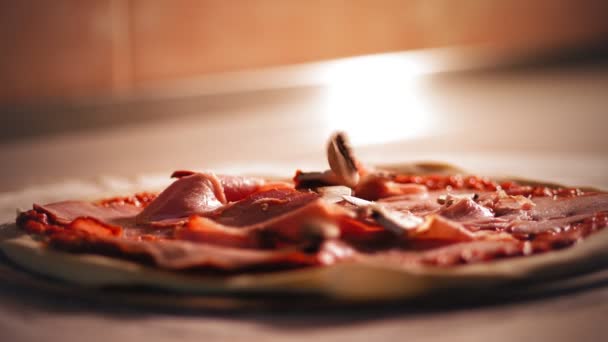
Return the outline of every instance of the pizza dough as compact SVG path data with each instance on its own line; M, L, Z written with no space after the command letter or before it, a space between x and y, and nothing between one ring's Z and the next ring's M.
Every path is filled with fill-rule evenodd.
M227 276L203 276L162 270L128 261L96 255L72 254L47 248L30 236L18 230L14 224L2 225L0 249L12 262L32 272L87 287L98 288L113 286L144 286L182 293L195 294L277 293L316 294L346 301L360 301L413 298L451 291L455 293L473 293L478 290L491 288L499 291L506 286L542 282L586 272L608 265L608 229L603 230L570 247L535 255L511 258L454 267L422 267L404 270L371 261L363 262L344 262L326 267L316 267L260 274L250 274ZM417 173L455 172L457 168L435 164L413 164L393 167Z

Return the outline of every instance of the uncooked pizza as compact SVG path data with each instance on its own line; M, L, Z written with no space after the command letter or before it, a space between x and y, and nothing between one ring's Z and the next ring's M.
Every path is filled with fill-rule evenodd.
M194 293L281 292L314 293L349 299L408 298L443 289L471 289L533 280L537 281L584 271L605 263L608 243L608 193L590 188L578 188L511 179L494 179L471 174L444 164L411 164L388 167L374 167L357 160L344 134L336 132L327 143L328 170L310 171L294 170L295 175L283 179L219 174L211 172L177 171L171 175L176 180L160 193L140 193L94 201L77 200L54 203L34 203L32 209L19 214L14 228L4 234L0 247L9 259L28 270L84 286L97 287L116 285L149 286L177 292Z

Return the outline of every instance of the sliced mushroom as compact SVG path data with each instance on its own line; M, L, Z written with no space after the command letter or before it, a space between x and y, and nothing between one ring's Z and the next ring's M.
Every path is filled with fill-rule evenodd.
M303 172L299 171L294 178L297 188L316 188L324 186L339 185L343 185L351 188L355 188L360 179L356 160L348 142L346 135L342 131L332 135L327 146L327 156L330 169L323 172Z
M476 193L473 193L469 194L448 194L440 195L437 199L437 203L441 205L445 205L447 207L451 206L455 202L461 200L470 199L475 202L479 199L479 195Z
M340 184L353 188L358 184L360 178L357 167L357 163L345 133L339 132L332 135L327 147L327 155L329 164L331 169L334 173Z
M298 172L293 180L297 183L297 188L316 188L320 187L329 186L340 185L340 183L333 171L329 170L323 172Z
M405 213L398 211L392 210L378 203L362 199L352 196L342 196L345 201L353 205L359 209L358 215L366 218L370 218L387 230L398 236L402 236L406 231L414 229L420 226L424 221L424 219L409 213Z
M301 228L301 233L303 242L302 249L306 252L316 252L325 241L339 238L340 234L340 230L334 223L323 220L311 220L304 223Z
M344 195L343 194L342 199L358 208L363 208L371 206L374 202L369 201L356 197L348 195Z
M350 196L353 190L345 186L337 185L339 186L328 186L316 188L316 192L320 194L325 201L331 203L335 203L343 201L343 196Z
M406 232L420 226L424 221L424 219L414 215L391 210L377 204L373 204L369 206L371 213L371 218L373 219L384 228L398 236L402 236Z

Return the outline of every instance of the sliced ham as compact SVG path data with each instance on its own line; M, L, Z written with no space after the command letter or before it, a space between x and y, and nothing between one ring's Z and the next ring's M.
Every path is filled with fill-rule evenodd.
M495 216L494 215L491 210L485 207L480 205L470 198L459 198L455 203L442 207L438 212L438 214L446 218L457 221L466 221L484 219Z
M428 192L427 186L416 184L403 184L394 182L381 175L369 174L361 180L355 189L356 196L367 200L376 200L389 197L403 195L423 195Z
M595 215L593 214L581 214L560 218L546 219L542 219L538 221L532 220L524 221L526 220L519 220L511 222L508 225L509 230L514 233L525 234L556 233L568 228L571 224L580 222Z
M146 224L157 221L162 221L178 219L185 219L191 215L208 213L226 204L227 202L223 187L219 179L213 174L194 173L188 176L185 176L178 179L162 192L140 213L136 217L137 224Z
M117 236L121 236L123 232L122 227L110 225L106 223L100 221L94 218L86 217L79 217L71 222L66 228L68 230L72 230L89 234L96 236L102 236L106 237Z
M287 188L285 189L273 189L266 191L256 193L240 201L225 207L218 214L213 216L214 220L224 225L236 227L250 226L293 211L304 206L320 197L317 193L305 191L299 191Z
M378 201L380 203L384 206L392 210L401 211L406 211L419 216L423 216L437 212L442 207L437 202L438 194L429 195L428 193L424 195L404 195L393 197L385 198Z
M405 269L417 269L422 265L428 265L444 267L477 262L482 262L506 257L524 255L524 243L519 241L497 241L485 240L483 241L475 241L463 242L435 247L417 251L397 249L394 248L366 254L360 253L354 256L353 259L384 265L388 265Z
M591 218L597 214L595 213L608 211L608 194L602 193L592 193L574 197L560 198L545 197L533 198L535 206L529 212L527 216L516 215L511 215L508 226L509 230L515 233L526 234L538 234L546 232L558 232L568 228L572 224Z
M495 192L478 192L478 202L468 198L459 198L450 205L439 205L436 199L446 195L448 191L432 191L425 195L402 195L382 199L377 202L390 209L405 212L410 212L416 215L423 216L438 214L447 219L461 223L470 231L485 230L506 230L523 234L535 234L560 231L575 223L590 217L599 212L608 211L608 193L590 193L578 196L568 197L532 197L531 199L520 196L500 196Z
M110 256L116 256L148 264L153 264L160 268L174 270L195 270L216 272L257 271L286 269L316 265L326 265L334 263L349 256L351 248L336 242L330 242L323 244L314 254L295 249L273 250L254 250L234 248L182 241L162 241L151 243L144 241L136 241L85 234L77 234L65 232L59 232L54 235L50 242L53 247L74 253L92 253Z
M560 198L544 197L533 198L535 206L531 212L532 218L536 220L566 217L576 215L585 215L608 210L608 193L589 193L584 195L573 197Z
M255 192L262 186L266 184L267 182L261 178L255 177L249 177L226 175L216 175L217 178L222 186L227 201L231 202L240 200ZM197 173L193 171L176 171L170 176L173 178L181 178L193 175Z
M425 240L446 241L451 242L470 241L474 239L474 235L461 224L452 220L447 219L437 215L426 216L426 222L416 229L408 232L408 239Z
M47 242L55 248L75 253L90 253L117 257L154 265L161 268L176 270L199 270L207 272L268 271L315 265L327 265L349 257L352 251L350 247L338 241L315 241L319 243L312 250L309 244L290 244L276 245L269 249L260 249L271 239L279 238L283 241L306 242L301 223L311 218L317 219L324 217L330 219L335 216L326 203L317 197L308 203L298 202L302 206L287 213L275 212L275 216L262 222L256 222L244 227L227 227L206 217L193 216L183 228L177 227L176 233L166 239L147 239L151 234L150 228L128 227L127 232L140 229L146 234L133 234L139 238L129 238L121 227L110 225L95 218L79 216L62 226L49 226L45 215L49 215L49 211L38 215L36 210L23 214L22 225L27 227L27 223L36 223L54 228L47 231ZM111 222L124 215L112 215L116 211L111 205L107 207L77 203L47 205L56 217L65 222L75 210L81 213L85 210L90 214L98 214ZM162 234L172 229L162 229Z
M142 209L133 205L110 204L106 206L102 206L83 201L65 201L43 205L34 204L34 209L47 214L55 222L59 224L67 224L80 217L91 217L103 222L110 224L117 225L134 224L134 217L142 211Z
M324 223L337 226L341 217L346 215L346 211L339 207L328 204L316 195L308 193L302 193L292 190L291 194L274 191L260 194L236 203L218 216L206 218L196 216L190 218L185 227L177 232L178 238L237 247L252 248L272 248L278 245L307 243L310 238L318 238L311 235L310 226L315 224L320 226ZM267 203L271 203L276 208L265 207ZM314 232L319 234L324 232Z
M261 179L252 177L244 177L225 175L221 175L217 178L219 178L223 188L226 199L230 202L238 201L245 198L250 195L259 190L261 186L266 183Z
M189 215L206 215L230 202L240 201L259 191L281 188L294 190L294 188L280 182L265 183L262 179L251 177L244 177L220 175L209 173L197 173L189 171L177 171L171 176L179 178L167 188L152 201L136 218L138 224L149 224L159 226L169 226L184 223Z
M440 266L448 266L467 263L487 261L505 257L520 255L524 255L524 243L519 241L500 241L485 240L481 241L475 241L459 243L427 251L421 254L421 263L426 264L430 264Z
M174 236L176 239L188 241L205 243L238 248L259 248L259 242L257 238L246 230L232 227L228 227L205 217L197 216L191 216L188 220L184 227L177 229Z
M517 214L524 213L533 209L536 205L532 200L523 196L519 195L513 196L509 195L505 195L504 192L496 196L497 198L490 204L490 208L495 212L497 216L501 216L514 213Z

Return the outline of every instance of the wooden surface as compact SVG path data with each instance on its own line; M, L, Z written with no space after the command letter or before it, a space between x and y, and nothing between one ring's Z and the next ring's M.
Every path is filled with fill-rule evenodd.
M307 62L374 53L451 46L482 46L495 53L510 56L542 54L604 44L608 33L608 3L604 0L496 0L489 3L477 0L461 0L457 3L447 0L364 0L354 1L334 0L312 1L251 0L243 1L193 0L160 0L152 1L130 0L57 0L51 1L21 0L17 1L0 1L0 94L0 104L48 103L63 99L75 99L103 94L133 94L152 83L162 83L214 73Z
M44 135L4 141L0 146L0 156L5 162L0 180L2 220L12 217L15 207L28 207L34 199L50 192L53 199L66 198L83 189L84 180L122 187L127 192L131 190L126 181L136 181L139 187L158 183L175 168L218 169L237 171L265 170L290 173L290 166L307 168L324 167L323 142L331 130L342 127L349 131L362 160L372 162L398 162L423 159L444 159L482 173L518 175L560 182L608 187L608 136L604 133L608 123L608 68L604 65L571 67L505 70L500 72L427 76L394 83L390 76L357 80L341 79L324 87L318 87L203 96L128 105L118 104L86 108L48 118L40 113L38 125L77 118L80 122L67 122ZM589 285L531 297L430 309L425 305L351 310L291 312L231 312L156 310L139 309L120 303L96 303L53 295L4 282L0 286L0 341L143 341L258 340L262 341L307 340L366 341L370 340L461 341L603 341L608 330L604 321L608 311L608 288L603 277ZM103 113L121 124L112 125L98 117ZM84 186L88 195L94 195L99 189Z

